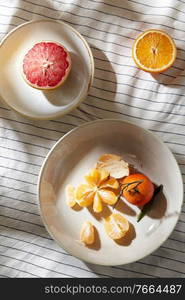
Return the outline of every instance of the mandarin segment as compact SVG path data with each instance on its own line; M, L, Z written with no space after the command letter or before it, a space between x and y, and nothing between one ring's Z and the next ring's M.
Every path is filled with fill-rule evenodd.
M73 186L70 184L68 184L65 189L66 198L66 202L69 207L73 207L76 203L75 196L75 190L74 186Z
M90 173L86 175L85 174L85 179L89 185L94 186L98 186L109 177L109 172L105 170L92 169Z
M98 170L100 173L100 181L99 183L102 187L103 182L106 182L104 181L108 182L106 180L108 180L109 175L110 175L108 171L106 170L101 169L103 170Z
M92 169L89 174L85 175L85 179L89 185L96 186L99 184L101 176L100 172L96 169Z
M118 189L119 187L119 182L114 178L109 178L106 182L102 183L101 188L107 188Z
M120 239L125 236L126 233L129 229L129 223L125 217L117 213L114 213L109 216L109 217L104 220L104 227L105 231L110 238L114 240Z
M80 184L82 185L79 185L76 189L75 195L76 201L79 205L83 207L87 207L92 204L95 192L93 191L89 185L85 184Z
M98 192L97 191L94 197L93 206L93 211L97 213L100 213L103 209L102 201L100 196Z
M114 205L117 201L118 199L114 192L109 190L104 189L100 189L98 192L98 193L100 197L103 202L110 205Z
M91 222L87 221L85 221L82 226L80 233L80 241L84 243L85 244L89 245L94 243L95 238L94 227Z

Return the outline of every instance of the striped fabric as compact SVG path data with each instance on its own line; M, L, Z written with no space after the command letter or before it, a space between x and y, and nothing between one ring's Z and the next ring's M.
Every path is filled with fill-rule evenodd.
M0 0L0 40L7 33L18 25L30 20L43 18L62 20L75 28L86 38L93 52L95 63L95 78L86 101L68 115L57 120L45 121L31 121L22 117L11 110L4 103L0 102L0 210L0 277L161 277L185 277L185 204L180 218L173 232L166 242L156 251L147 257L132 264L113 267L104 267L87 264L71 256L58 246L50 237L44 227L39 214L36 195L36 188L39 171L45 156L58 139L73 128L83 123L97 119L112 118L127 120L150 130L163 139L163 140L173 152L180 166L183 176L185 176L185 0L123 0L39 0ZM175 65L163 74L153 76L137 69L131 57L131 48L134 40L141 31L152 28L158 28L167 31L175 40L178 50Z

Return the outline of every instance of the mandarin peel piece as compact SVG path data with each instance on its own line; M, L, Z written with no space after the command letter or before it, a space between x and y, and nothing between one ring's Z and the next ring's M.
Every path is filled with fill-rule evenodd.
M118 179L129 175L129 164L123 160L122 161L121 157L113 154L105 154L100 156L95 168L105 170L109 173L111 177Z
M113 160L116 161L114 160L120 161L122 159L121 156L120 156L113 154L104 154L100 156L98 160L98 161L105 162L112 160Z

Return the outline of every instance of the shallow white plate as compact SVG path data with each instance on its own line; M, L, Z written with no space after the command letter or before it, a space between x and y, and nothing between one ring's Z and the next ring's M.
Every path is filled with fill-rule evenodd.
M68 252L82 260L95 264L106 265L116 265L129 263L141 259L155 250L166 240L172 231L178 219L181 209L183 198L183 190L182 177L179 168L173 155L163 142L157 137L150 132L130 123L119 120L101 120L88 123L74 129L59 140L49 153L40 172L38 190L41 216L46 227L51 236ZM114 153L123 156L128 162L132 163L142 172L149 176L154 183L164 185L163 194L156 199L152 209L138 224L135 216L139 213L139 208L124 201L120 201L116 207L115 211L125 215L128 219L130 223L130 231L119 243L112 240L105 234L103 226L103 217L107 216L110 212L107 208L101 215L92 213L92 209L85 208L80 210L76 210L68 207L65 200L65 186L70 183L75 186L84 181L83 176L93 167L99 156L104 153ZM79 243L79 233L84 220L90 220L96 227L98 234L97 242L91 247L86 247Z
M10 107L27 117L39 119L52 119L64 115L76 107L81 101L85 99L92 82L94 74L94 65L92 53L85 39L75 30L70 26L63 22L44 19L43 20L27 22L17 27L8 34L2 41L0 45L0 59L1 63L0 82L0 95ZM56 90L44 91L35 89L28 85L23 79L21 74L22 62L24 56L29 49L37 42L43 41L44 40L58 42L64 45L71 55L72 63L72 68L69 76L64 84Z

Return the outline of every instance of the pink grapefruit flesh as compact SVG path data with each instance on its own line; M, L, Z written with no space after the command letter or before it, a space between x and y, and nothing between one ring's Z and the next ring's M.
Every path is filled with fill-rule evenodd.
M70 56L67 50L59 43L42 41L43 42L36 43L27 53L24 57L23 62L23 76L26 82L35 88L39 89L43 89L47 90L56 88L63 84L69 74L71 67L71 61Z

